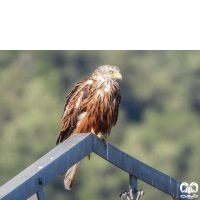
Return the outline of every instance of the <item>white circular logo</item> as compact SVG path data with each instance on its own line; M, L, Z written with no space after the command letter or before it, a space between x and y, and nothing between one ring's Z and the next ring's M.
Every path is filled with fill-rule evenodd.
M194 194L192 195L189 194L193 193L197 193L198 189L198 184L194 182L193 182L189 185L188 183L184 182L180 185L180 191L183 193L189 193L186 195L180 195L180 197L184 198L193 199L191 198L196 198L199 196Z

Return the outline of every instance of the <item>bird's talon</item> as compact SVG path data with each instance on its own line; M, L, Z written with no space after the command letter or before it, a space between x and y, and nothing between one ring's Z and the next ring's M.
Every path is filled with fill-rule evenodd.
M106 150L107 147L107 141L105 137L103 135L102 139L104 142L104 146Z
M103 140L106 138L102 135L100 135L99 138Z
M93 128L92 127L91 132L96 135L98 136L96 137L99 137L102 141L103 139L105 150L107 147L107 145L106 136L101 134L101 133L100 131L97 135L95 132Z
M91 133L95 134L93 127L91 130Z

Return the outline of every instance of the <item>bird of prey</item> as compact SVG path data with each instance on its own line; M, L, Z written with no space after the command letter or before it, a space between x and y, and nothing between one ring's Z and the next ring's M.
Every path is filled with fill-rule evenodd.
M72 91L68 94L63 114L61 120L61 126L60 130L58 134L56 143L57 145L76 133L78 134L84 133L91 132L98 136L99 138L103 138L105 143L107 137L110 133L112 127L117 123L119 107L121 100L119 83L115 80L118 79L122 80L122 76L118 67L110 65L104 65L97 68L90 77L83 80L77 83ZM64 185L66 189L71 190L77 171L80 162L78 162L67 171L65 175L64 181Z

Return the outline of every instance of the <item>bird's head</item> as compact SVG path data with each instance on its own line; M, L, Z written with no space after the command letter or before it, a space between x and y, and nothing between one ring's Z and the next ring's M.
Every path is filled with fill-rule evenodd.
M105 65L98 67L94 72L92 75L92 77L98 80L99 79L118 79L122 80L122 75L120 73L120 69L116 66L108 65Z

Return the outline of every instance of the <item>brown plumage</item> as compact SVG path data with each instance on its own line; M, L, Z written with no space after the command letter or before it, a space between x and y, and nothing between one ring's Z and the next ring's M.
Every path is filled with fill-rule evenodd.
M115 66L107 65L98 67L91 76L81 81L76 84L74 89L68 94L67 99L64 110L61 120L61 128L58 134L56 143L57 145L72 135L76 133L85 133L93 131L96 135L100 134L106 137L110 134L111 128L116 124L118 116L119 107L120 101L121 103L120 89L119 85L116 79L122 79L119 68ZM72 187L80 161L78 163L70 168L66 173L64 182L65 188L70 190Z

